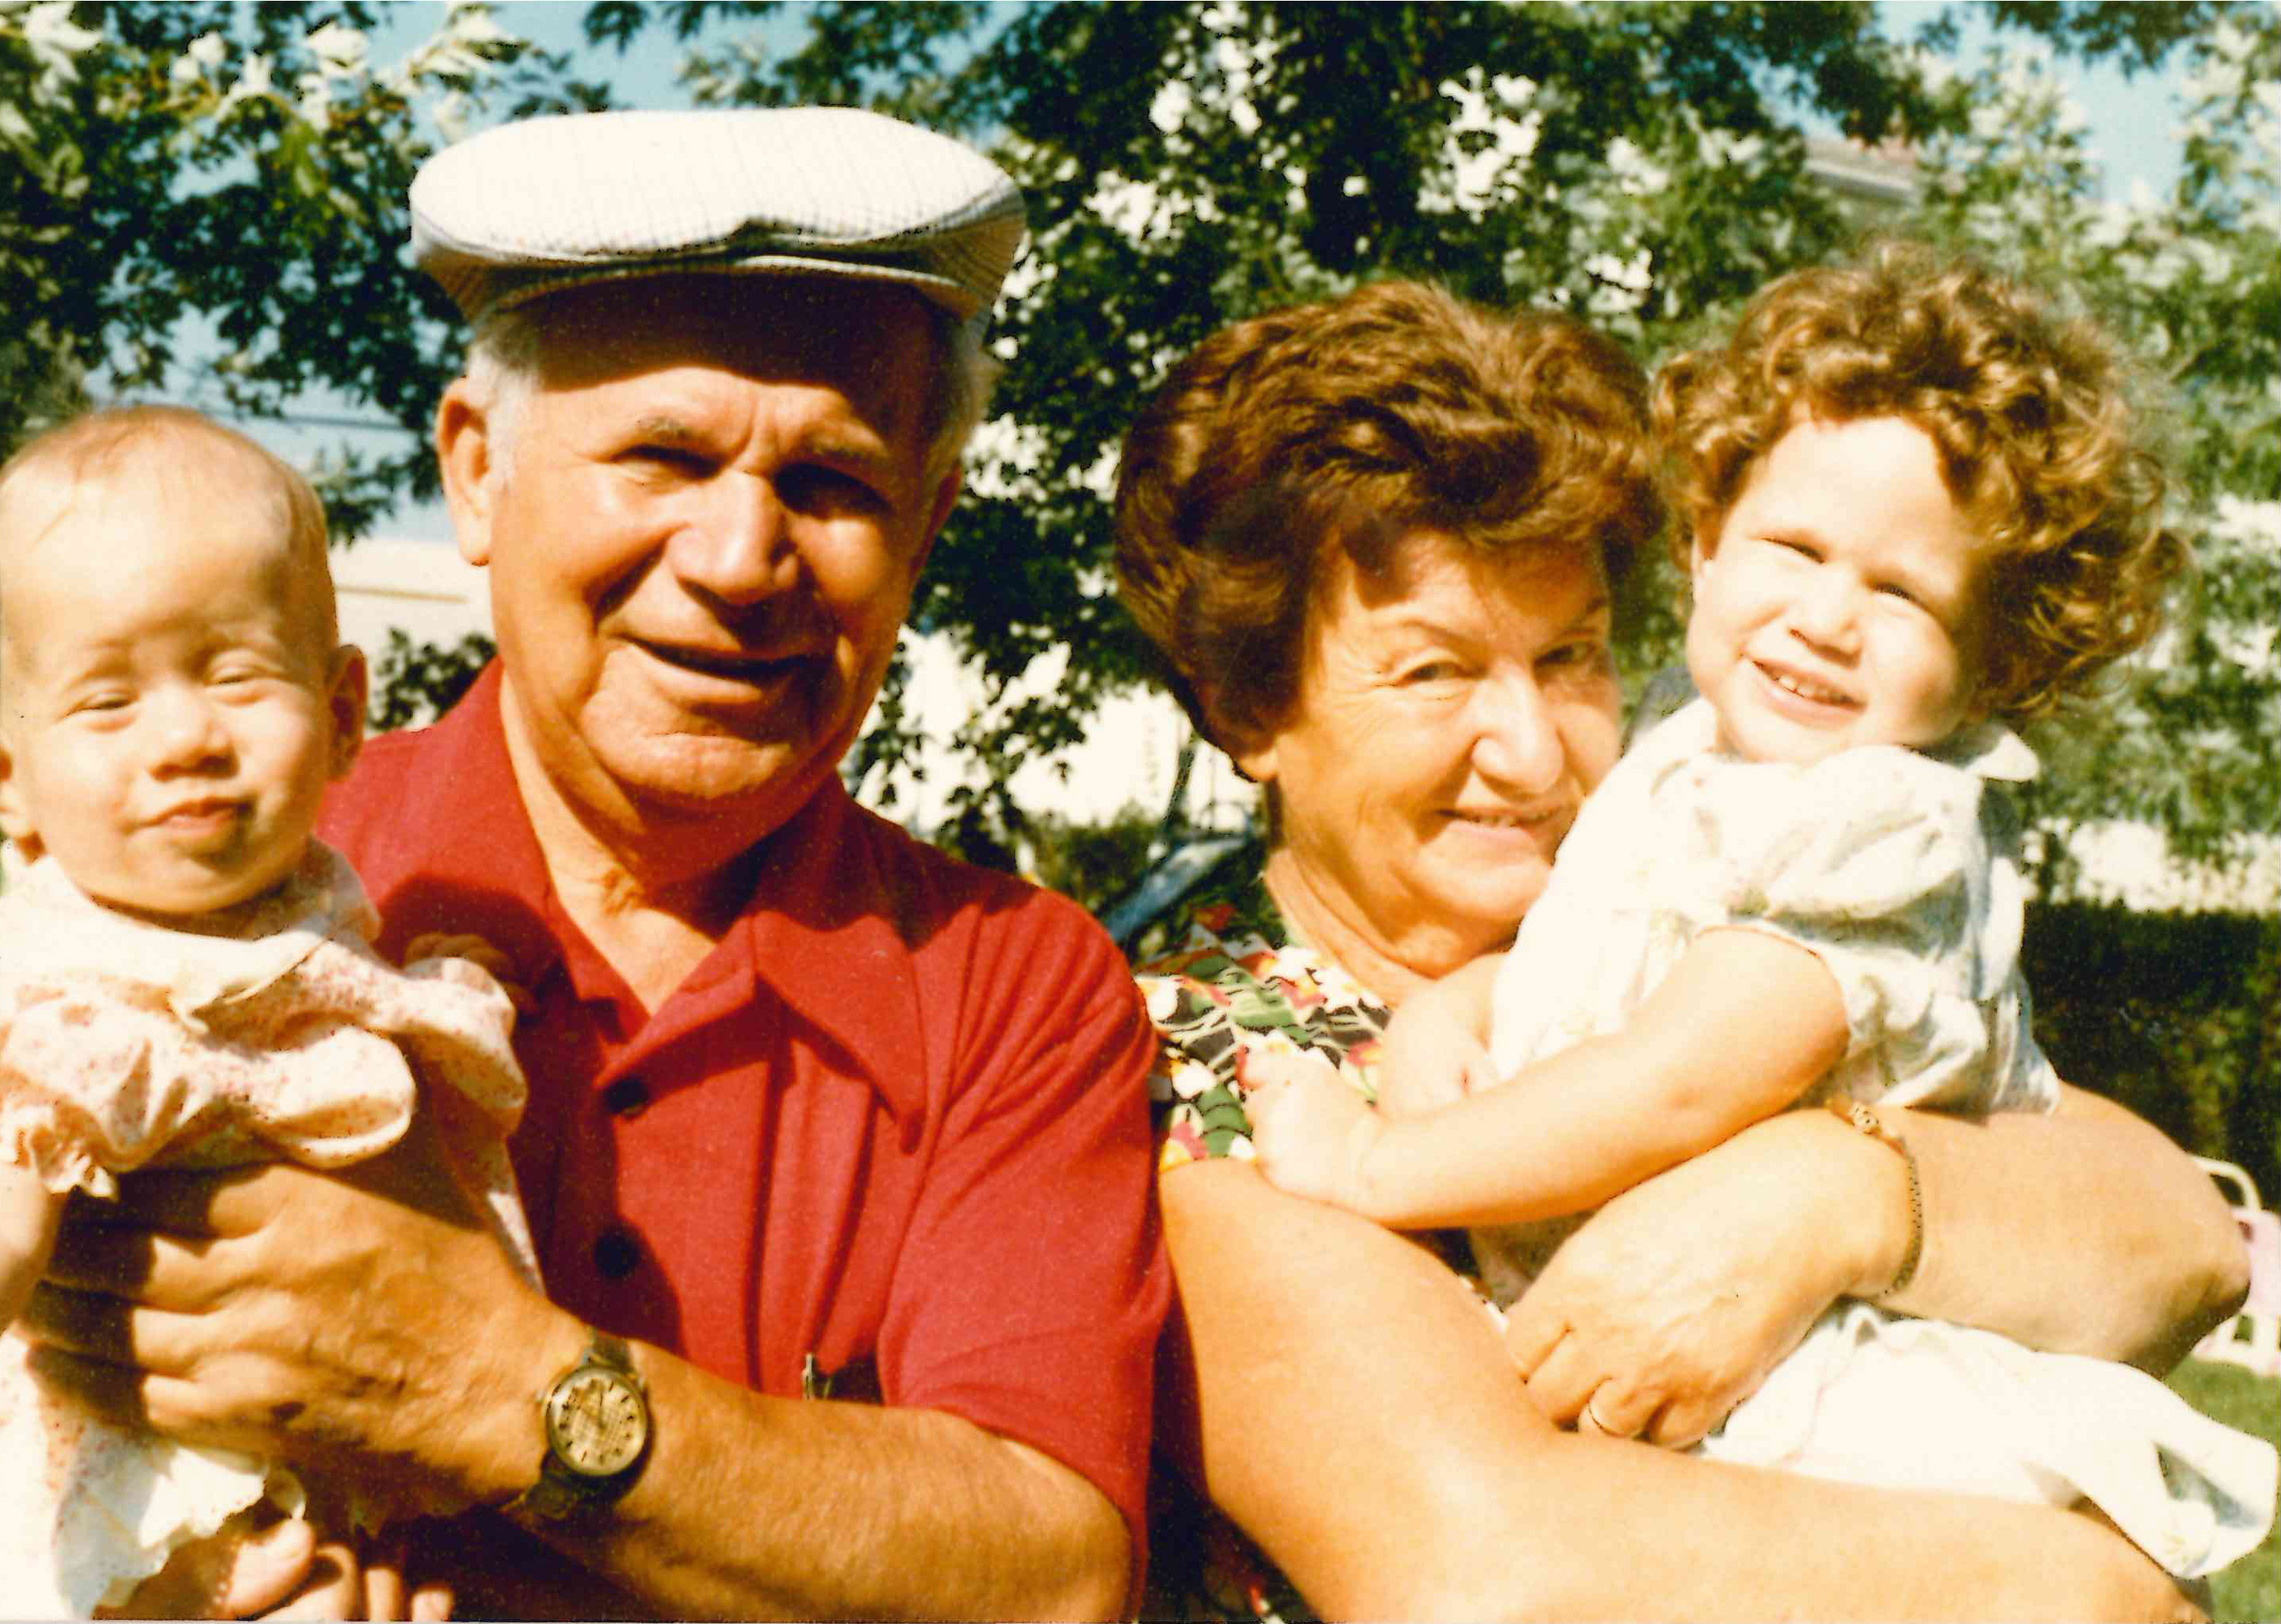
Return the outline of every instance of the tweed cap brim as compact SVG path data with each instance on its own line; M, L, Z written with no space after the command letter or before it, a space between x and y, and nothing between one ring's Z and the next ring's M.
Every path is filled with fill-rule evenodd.
M761 110L615 112L544 117L499 127L440 152L424 165L410 187L413 254L470 320L549 292L589 282L674 272L840 276L907 285L964 321L989 309L1020 244L1025 218L1019 192L999 167L957 142L883 116L845 107Z

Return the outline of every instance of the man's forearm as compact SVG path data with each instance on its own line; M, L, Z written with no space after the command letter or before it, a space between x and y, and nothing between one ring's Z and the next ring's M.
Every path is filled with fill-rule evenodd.
M645 1347L638 1351L656 1420L654 1450L635 1489L606 1514L553 1524L525 1520L543 1540L661 1613L674 1616L929 1618L1113 1617L1125 1606L1131 1551L1123 1519L1094 1486L1062 1464L942 1411L762 1397Z
M2001 1114L1976 1122L1932 1112L1911 1112L1893 1119L1918 1157L1924 1195L1925 1250L1914 1280L1889 1304L1906 1312L1993 1329L2032 1347L2129 1361L2161 1374L2247 1290L2246 1263L2231 1217L2206 1176L2156 1129L2110 1102L2070 1088L2055 1116Z

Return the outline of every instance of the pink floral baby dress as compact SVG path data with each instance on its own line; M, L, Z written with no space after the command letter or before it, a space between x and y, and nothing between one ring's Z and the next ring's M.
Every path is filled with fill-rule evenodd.
M210 1168L282 1158L332 1169L381 1153L406 1133L425 1080L454 1174L535 1284L537 1264L504 1144L523 1110L526 1089L510 1045L514 1009L490 974L462 958L422 959L398 971L370 947L378 921L352 867L333 849L313 841L298 870L264 901L241 932L225 936L147 923L91 901L50 859L12 866L0 903L0 1159L33 1172L52 1190L113 1195L117 1175L151 1165ZM174 1551L266 1496L298 1511L302 1488L284 1468L231 1452L195 1448L102 1423L40 1388L25 1366L25 1346L12 1333L0 1339L0 1618L87 1616L97 1605L118 1605ZM378 1517L370 1501L351 1500L360 1520Z

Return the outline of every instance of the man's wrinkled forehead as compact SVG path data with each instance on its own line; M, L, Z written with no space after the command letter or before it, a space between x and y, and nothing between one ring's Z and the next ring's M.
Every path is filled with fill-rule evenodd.
M924 413L926 384L939 357L925 302L906 289L795 279L694 275L649 277L573 288L531 302L522 316L540 329L541 381L549 388L571 389L681 365L719 367L762 382L820 383L835 388L891 438L913 430Z

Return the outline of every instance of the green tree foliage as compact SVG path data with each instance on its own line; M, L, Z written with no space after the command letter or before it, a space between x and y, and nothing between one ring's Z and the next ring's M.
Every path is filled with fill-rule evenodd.
M1869 142L1906 140L1923 158L1921 196L1870 223L1968 247L2079 298L2122 332L2179 415L2177 522L2204 561L2191 613L2128 684L2039 740L2055 766L2036 812L2059 824L2117 816L2153 818L2189 853L2223 855L2231 831L2281 830L2281 683L2270 627L2281 623L2281 260L2280 19L2269 6L1996 4L1986 14L2018 43L1968 80L1883 31L1893 19L1866 4L1169 4L908 7L856 2L808 11L805 41L771 52L746 6L596 7L588 27L599 41L662 25L697 43L690 83L724 104L856 100L929 120L987 145L1025 186L1036 236L1001 324L1004 414L976 449L970 498L929 570L922 621L955 631L1004 696L958 742L985 769L970 806L987 803L1012 765L1075 739L1099 696L1147 669L1108 593L1106 495L1118 437L1169 361L1229 320L1389 274L1430 276L1488 302L1553 304L1600 323L1653 361L1724 320L1766 278L1844 248L1863 221L1806 173L1810 121ZM2169 198L2108 199L2052 66L2053 50L2183 71L2192 93L2181 183ZM1627 662L1636 674L1669 657L1678 621L1668 576L1643 583ZM1017 831L1020 809L1001 804L993 821Z
M2014 265L2045 284L2073 290L2145 363L2150 396L2170 408L2179 483L2173 516L2197 551L2199 573L2177 624L2107 703L2037 736L2051 766L2034 810L2057 824L2126 815L2158 823L2182 853L2224 858L2238 831L2281 831L2281 668L2274 637L2281 620L2281 12L2269 6L2151 8L2139 33L2124 27L2132 8L2057 8L2084 26L2118 31L2127 51L2153 53L2169 28L2189 104L2181 128L2184 170L2173 196L2103 197L2080 118L2066 104L2047 54L2036 46L2001 53L1977 76L1945 87L1946 133L1931 143L1919 229Z
M49 398L12 388L0 396L0 444L11 445L73 399L73 386L98 375L105 393L132 398L165 390L187 347L217 350L198 380L233 410L267 416L311 390L332 391L415 431L397 456L362 460L344 452L318 472L337 527L355 535L405 491L431 492L436 477L421 432L455 342L447 304L406 265L404 192L418 163L480 91L500 100L520 80L517 47L477 9L454 12L441 33L392 66L371 63L367 35L382 8L369 4L243 5L123 2L113 5L0 4L0 303L11 336L6 375L45 382Z
M436 36L390 64L372 58L378 5L336 0L266 4L0 3L0 445L73 401L86 383L146 393L213 336L207 384L236 409L265 414L318 389L406 427L401 454L332 457L320 472L338 528L356 534L396 495L435 488L423 429L460 341L449 308L405 263L405 185L434 145L486 119L610 103L616 52L647 34L679 42L689 94L714 104L854 102L915 116L991 149L1025 186L1035 235L998 329L1009 374L916 612L978 659L998 694L956 741L981 780L959 807L967 826L1017 842L1025 822L1003 794L1013 768L1080 737L1099 700L1146 669L1109 590L1107 493L1119 435L1170 361L1229 320L1389 274L1433 276L1478 299L1567 307L1657 359L1724 318L1767 276L1841 249L1857 223L1807 170L1807 127L1914 143L1925 160L1923 197L1889 222L1975 248L2075 290L2118 324L2177 398L2184 457L2177 517L2205 560L2195 614L2094 722L2055 739L2047 817L2152 816L2192 850L2219 850L2229 831L2281 829L2275 625L2281 623L2281 18L2269 6L1994 4L1983 13L2022 45L1970 80L1888 32L1907 14L1864 4L900 4L854 0L791 9L745 0L589 4L584 50L554 56L514 40L515 9L454 8ZM2195 96L2180 183L2168 198L2107 200L2047 69L2053 49L2186 73ZM910 726L893 692L858 767L909 765ZM1633 615L1635 671L1668 653L1671 599Z

